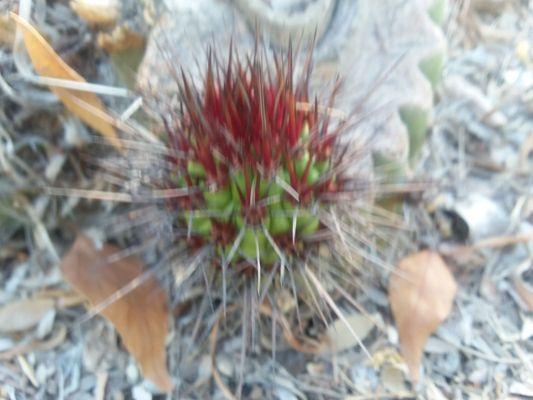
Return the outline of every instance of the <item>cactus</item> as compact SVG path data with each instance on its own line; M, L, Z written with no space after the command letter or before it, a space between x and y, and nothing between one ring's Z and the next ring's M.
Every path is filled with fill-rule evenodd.
M306 69L299 80L295 80L291 49L285 57L275 56L271 63L258 56L245 64L233 59L230 51L229 61L224 66L211 54L203 81L203 86L199 88L184 75L179 83L180 107L171 111L165 120L167 142L172 151L167 159L173 167L165 183L165 189L185 190L187 195L178 199L168 199L166 207L179 215L174 224L195 238L194 242L212 246L222 265L233 266L245 264L271 266L277 262L297 256L303 247L302 240L316 233L321 227L319 213L344 186L342 171L335 171L347 152L336 142L345 123L331 127L329 117L319 112L318 103L309 99L307 85L310 69Z

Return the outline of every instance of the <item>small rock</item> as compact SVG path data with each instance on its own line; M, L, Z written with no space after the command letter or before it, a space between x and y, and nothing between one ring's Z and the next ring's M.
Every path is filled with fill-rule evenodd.
M298 400L298 399L295 394L292 393L286 389L281 387L279 387L274 390L275 395L278 400Z
M36 333L36 337L39 339L44 339L52 330L55 320L56 315L56 311L55 309L51 309L45 314L39 323L37 327Z
M533 385L530 381L530 383L524 383L516 381L512 383L510 387L509 392L514 395L528 397L533 397Z
M132 388L132 398L135 400L152 400L152 394L148 391L142 386L138 385Z
M6 338L0 337L0 352L2 352L8 350L14 346L15 344L16 343L12 340L8 338Z
M132 384L136 383L139 379L139 371L137 367L134 363L130 361L127 366L126 369L126 375L128 382L128 383Z
M221 374L222 374L228 377L232 377L234 373L234 364L228 357L221 355L216 358L216 362L217 368Z
M201 359L198 365L198 377L199 379L203 379L207 378L212 375L211 374L211 361L209 356L205 354Z
M444 341L436 337L431 336L428 340L425 346L424 351L431 354L445 354L451 351L455 350L455 347Z
M458 351L454 350L455 351L450 351L433 358L434 362L432 366L434 371L439 374L449 377L453 377L458 369L461 367L461 357Z
M119 390L115 390L111 395L111 400L125 400L125 397L123 392Z
M393 345L398 345L399 341L399 334L396 328L392 326L388 326L386 330L388 341Z
M36 377L39 383L44 384L47 382L48 378L49 378L55 374L56 370L55 366L51 365L47 365L44 363L42 363L37 366L36 371Z
M306 368L307 372L311 375L315 375L315 376L323 374L325 369L325 365L322 363L315 363L311 362L306 364Z
M350 369L350 375L352 382L360 393L374 393L377 387L379 380L376 369L366 366L362 364L358 364Z
M523 320L521 331L521 340L526 341L533 337L533 319L526 316L522 316Z
M263 390L258 386L254 386L250 393L249 394L249 398L252 400L260 400L265 398L265 396Z
M468 375L468 380L473 384L477 386L482 386L486 382L488 375L488 368L486 362L478 359L473 361L470 366L472 370Z

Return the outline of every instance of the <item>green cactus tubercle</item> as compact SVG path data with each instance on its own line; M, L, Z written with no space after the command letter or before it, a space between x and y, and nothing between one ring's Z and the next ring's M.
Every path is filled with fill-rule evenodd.
M317 232L321 226L318 214L335 196L325 196L342 190L344 179L341 172L336 171L345 152L337 150L346 145L336 141L342 130L342 123L330 130L330 118L326 117L319 104L334 104L335 91L331 92L329 100L311 99L309 95L310 64L296 74L290 50L286 57L275 57L267 64L260 57L244 64L230 56L226 66L209 56L210 63L201 86L184 74L180 92L180 106L164 117L164 125L169 141L176 153L170 162L177 167L167 184L174 188L187 189L183 198L169 200L168 207L176 209L179 216L175 222L181 234L187 228L187 243L193 248L208 245L230 266L249 261L272 265L282 258L305 258L310 247L306 239ZM188 161L182 162L184 154Z
M262 264L273 264L279 257L271 243L275 238L285 235L292 237L293 231L297 239L315 233L319 227L319 219L311 204L302 206L290 196L275 178L264 178L256 175L254 185L259 185L258 194L254 204L262 203L260 215L253 219L247 217L246 210L254 210L247 202L246 197L245 179L242 170L232 173L225 187L210 190L206 182L206 171L199 162L189 161L185 172L202 190L203 205L195 204L193 209L186 212L184 220L192 234L202 237L207 241L215 237L215 224L221 223L231 227L237 233L244 230L234 259L256 260L258 255ZM305 181L308 186L316 184L328 169L327 162L310 160L309 152L305 152L294 161L294 170L298 179L303 179L304 174L307 174ZM287 169L280 167L278 177L290 185L290 175ZM227 257L233 244L218 245L219 254ZM180 186L187 187L186 181L182 176L177 181ZM270 241L265 233L270 236Z

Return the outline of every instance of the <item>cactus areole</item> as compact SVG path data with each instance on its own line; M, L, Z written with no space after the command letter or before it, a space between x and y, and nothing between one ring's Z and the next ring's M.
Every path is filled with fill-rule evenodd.
M256 54L241 63L230 50L227 62L222 63L210 53L207 58L208 65L201 85L196 85L183 72L179 81L179 106L168 112L164 118L170 155L167 160L171 167L165 188L186 190L187 196L166 200L166 207L178 213L174 225L187 232L186 239L191 249L211 245L217 264L254 272L263 265L267 269L280 262L290 265L295 258L302 259L317 247L315 238L325 229L320 220L320 214L346 185L341 166L345 150L338 139L346 125L346 121L333 120L327 110L332 106L337 86L333 87L326 102L309 96L310 54L306 59L303 70L297 78L291 50L285 55L260 56Z

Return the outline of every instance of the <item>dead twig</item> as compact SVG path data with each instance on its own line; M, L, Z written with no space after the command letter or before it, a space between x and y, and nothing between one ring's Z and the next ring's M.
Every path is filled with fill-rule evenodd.
M521 234L517 235L496 236L483 239L471 245L464 245L449 247L442 247L438 250L442 255L449 256L456 256L486 248L499 248L513 245L533 241L533 234Z

